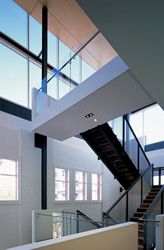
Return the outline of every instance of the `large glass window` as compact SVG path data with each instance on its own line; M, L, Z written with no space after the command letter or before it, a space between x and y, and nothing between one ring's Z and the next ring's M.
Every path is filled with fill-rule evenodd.
M80 171L75 171L75 191L76 197L75 195L75 200L80 201L87 200L87 173Z
M102 199L102 175L96 174L92 174L92 198L93 201L101 201Z
M0 201L17 201L18 199L18 163L15 161L4 159L0 159Z
M57 168L55 168L55 200L58 201L68 201L69 199L69 170Z
M23 57L13 51L5 46L1 44L0 45L0 53L1 57L0 64L0 74L1 78L0 83L0 96L17 103L24 106L28 106L28 83L27 78L28 80L27 73L27 60Z
M164 112L159 105L158 106L157 104L150 107L144 109L131 115L130 116L130 122L134 131L136 134L138 138L145 137L145 143L146 145L162 141L164 140L164 129L163 131L164 123Z
M1 31L25 47L27 47L27 13L15 3L11 0L3 0L1 1L0 2L0 31Z

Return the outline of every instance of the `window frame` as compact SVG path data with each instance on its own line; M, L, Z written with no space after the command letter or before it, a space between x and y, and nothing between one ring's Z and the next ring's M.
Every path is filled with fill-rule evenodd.
M0 157L2 159L8 160L16 162L17 168L17 194L18 198L17 196L18 199L16 200L0 200L0 205L15 205L13 204L17 205L21 204L21 167L20 160L10 159L6 157L7 158L3 157Z
M81 203L81 202L86 203L88 203L89 202L88 197L88 177L89 173L85 171L76 169L74 171L74 202ZM77 200L76 197L76 183L82 184L83 186L84 199L80 200ZM82 178L86 179L83 181L85 182L77 182L76 179L76 172L81 172L86 176ZM85 196L86 193L86 198Z
M103 189L103 182L102 184L103 180L103 175L100 173L96 173L92 172L91 175L91 202L102 202L102 196L103 192L102 187ZM98 189L97 191L97 195L98 199L94 200L92 197L92 195L93 185L95 185L93 186L97 185ZM99 184L97 182L97 184L93 184L93 183L92 180L92 175L96 175L98 176L98 180Z
M54 170L54 203L69 203L71 202L70 197L70 176L71 172L70 169L62 167L55 167ZM55 170L56 169L60 169L68 172L69 173L68 176L68 181L65 181L66 182L68 186L68 190L69 190L67 195L68 199L66 200L56 200L55 195L56 184L55 186L56 181ZM64 182L64 181L56 180L59 182Z

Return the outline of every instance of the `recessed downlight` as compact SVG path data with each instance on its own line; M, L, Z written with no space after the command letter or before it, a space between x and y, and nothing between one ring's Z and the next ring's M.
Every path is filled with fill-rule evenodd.
M89 118L93 116L95 114L91 113L87 113L89 114L85 115L85 118Z

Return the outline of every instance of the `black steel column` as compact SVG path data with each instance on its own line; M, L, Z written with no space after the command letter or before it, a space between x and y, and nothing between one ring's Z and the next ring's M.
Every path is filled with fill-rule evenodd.
M35 147L37 147L41 149L41 208L43 209L47 209L47 137L39 134L35 133Z
M47 209L47 138L46 136L38 135L37 134L35 143L37 144L37 142L42 150L41 153L41 208L43 209ZM42 9L42 92L47 93L47 58L48 44L47 40L48 36L48 12L46 7L44 6Z
M42 9L42 91L45 93L47 93L47 60L48 44L47 40L48 34L47 36L48 32L48 12L46 7L44 6Z
M161 213L162 215L164 211L163 208L163 198L164 192L162 190L161 197Z

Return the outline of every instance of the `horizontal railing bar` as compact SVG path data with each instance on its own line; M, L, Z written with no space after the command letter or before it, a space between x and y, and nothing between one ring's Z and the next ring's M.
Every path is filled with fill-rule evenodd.
M160 223L160 221L148 219L140 218L139 221L144 221L153 222Z
M103 222L95 221L91 219L89 220L88 218L88 220L76 218L77 217L71 218L73 217L64 217L63 215L59 216L49 215L47 214L37 213L37 215L47 216L48 217L59 218L63 217L61 218L68 220L72 219L70 220L80 221L93 223L98 224L107 225L107 223Z
M161 170L164 170L164 167L155 167L153 170L153 172Z
M109 210L108 209L106 213L112 212L111 211L119 202L133 187L147 172L149 170L152 168L152 165L146 169L143 174L139 176L135 182L129 187L117 201L113 204Z

